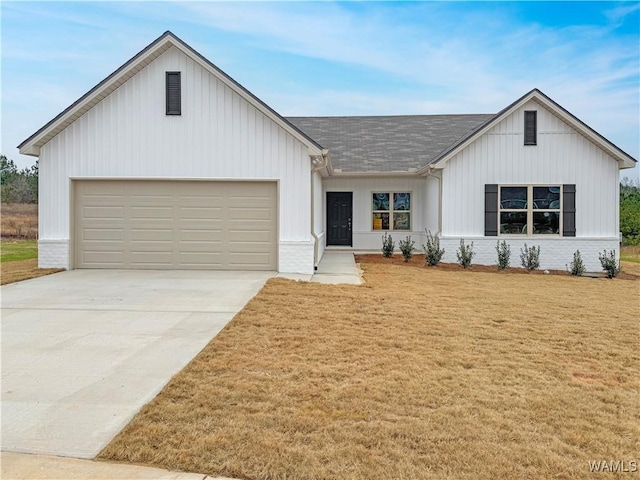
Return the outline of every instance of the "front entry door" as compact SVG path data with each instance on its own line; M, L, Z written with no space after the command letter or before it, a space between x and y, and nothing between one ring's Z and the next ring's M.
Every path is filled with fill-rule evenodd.
M327 192L326 204L327 206L327 245L342 246L352 246L352 192Z

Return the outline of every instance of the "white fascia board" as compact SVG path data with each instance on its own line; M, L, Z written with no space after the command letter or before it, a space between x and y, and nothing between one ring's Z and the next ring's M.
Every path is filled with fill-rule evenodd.
M415 171L410 172L406 171L397 171L381 172L377 171L367 172L334 172L332 176L339 177L411 177L418 178L422 175L418 175Z
M146 65L163 53L174 43L171 36L166 36L162 41L147 51L142 51L136 59L121 72L116 71L90 90L78 100L68 107L50 123L37 132L20 146L19 153L26 155L40 156L40 141L59 129L61 131L92 108L103 99L132 77Z

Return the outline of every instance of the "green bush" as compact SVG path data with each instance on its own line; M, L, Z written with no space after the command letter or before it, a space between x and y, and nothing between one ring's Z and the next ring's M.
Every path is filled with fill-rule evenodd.
M608 278L614 278L619 274L620 270L620 265L619 261L616 261L615 255L615 251L611 250L608 254L606 248L601 255L599 253L599 258L603 269L607 275Z
M511 252L510 247L504 239L502 242L498 241L496 247L498 258L498 269L502 270L510 267L510 260Z
M423 243L422 247L425 252L425 260L428 265L433 266L437 265L441 260L445 252L445 249L440 249L439 238L432 235L431 232L425 229L427 236L427 242L425 246Z
M392 238L392 236L385 233L383 237L382 238L382 252L384 257L388 258L392 256L395 248L395 244Z
M474 257L475 253L473 250L473 242L469 245L465 245L464 239L460 239L460 246L456 253L459 265L465 269L470 265L473 257Z
M529 270L535 270L539 268L540 264L539 260L540 252L540 246L535 246L528 248L526 243L525 243L520 255L521 263L523 267Z
M569 268L571 275L577 276L581 276L585 273L585 268L579 249L573 254L573 260L569 263Z
M623 245L640 245L640 186L637 181L635 183L626 178L620 183L620 231L623 237Z
M407 236L405 240L400 240L399 247L402 253L405 262L407 262L412 258L414 249L415 242L411 240L411 236Z

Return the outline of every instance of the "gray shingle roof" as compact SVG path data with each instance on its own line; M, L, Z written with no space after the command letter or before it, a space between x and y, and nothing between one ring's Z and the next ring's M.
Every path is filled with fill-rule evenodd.
M414 168L418 169L427 165L451 145L480 127L493 117L493 114L468 114L466 115L430 115L384 116L324 117L286 117L288 121L325 148L329 149L333 166L345 172L378 172L407 171Z

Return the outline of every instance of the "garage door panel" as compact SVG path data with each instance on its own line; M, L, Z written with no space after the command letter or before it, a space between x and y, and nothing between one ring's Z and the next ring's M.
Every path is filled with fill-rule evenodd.
M130 244L130 250L132 255L134 255L141 252L145 253L152 252L160 252L170 254L172 254L173 248L173 241L131 241Z
M179 198L179 205L182 207L219 207L223 203L224 199L222 196L188 195L180 195Z
M88 265L95 265L96 267L89 266L88 268L97 268L98 265L104 266L119 265L123 263L123 255L122 251L105 251L101 249L99 250L86 250L82 255L84 263Z
M180 262L184 264L198 264L223 265L225 260L225 254L221 252L203 251L191 251L193 252L186 251L182 251L179 255Z
M269 208L263 208L239 207L235 206L229 208L229 214L230 218L237 222L244 220L271 220L271 216L272 212Z
M268 230L254 230L256 231L238 230L230 229L229 232L228 238L230 242L266 243L267 244L271 243L272 239L272 232Z
M167 206L131 206L131 220L139 220L150 219L155 220L159 219L172 220L174 212L174 207L169 205Z
M209 253L224 253L223 246L223 242L219 241L196 242L180 241L180 253L194 253L198 252Z
M188 242L209 241L222 242L223 235L222 230L199 229L183 229L181 233L181 242Z
M206 220L220 218L223 213L223 209L220 207L211 207L195 206L189 207L181 206L179 214L181 219L186 220Z
M123 241L124 239L124 229L102 228L85 228L82 233L84 241L90 241L94 240L99 241L112 241L116 240Z
M107 220L111 220L113 219L118 220L122 218L124 214L124 207L108 206L104 206L88 206L84 208L83 217L89 220L94 219Z
M240 254L238 253L231 253L229 256L229 265L231 269L242 269L247 267L251 267L256 269L261 265L271 262L271 257L269 254L247 253Z
M76 264L78 268L243 269L275 270L277 257L276 184L272 182L222 182L164 181L77 181L75 191L76 208L74 241Z
M130 235L131 241L167 241L172 242L174 233L171 229L152 228L148 228L142 229L137 228L130 230Z

